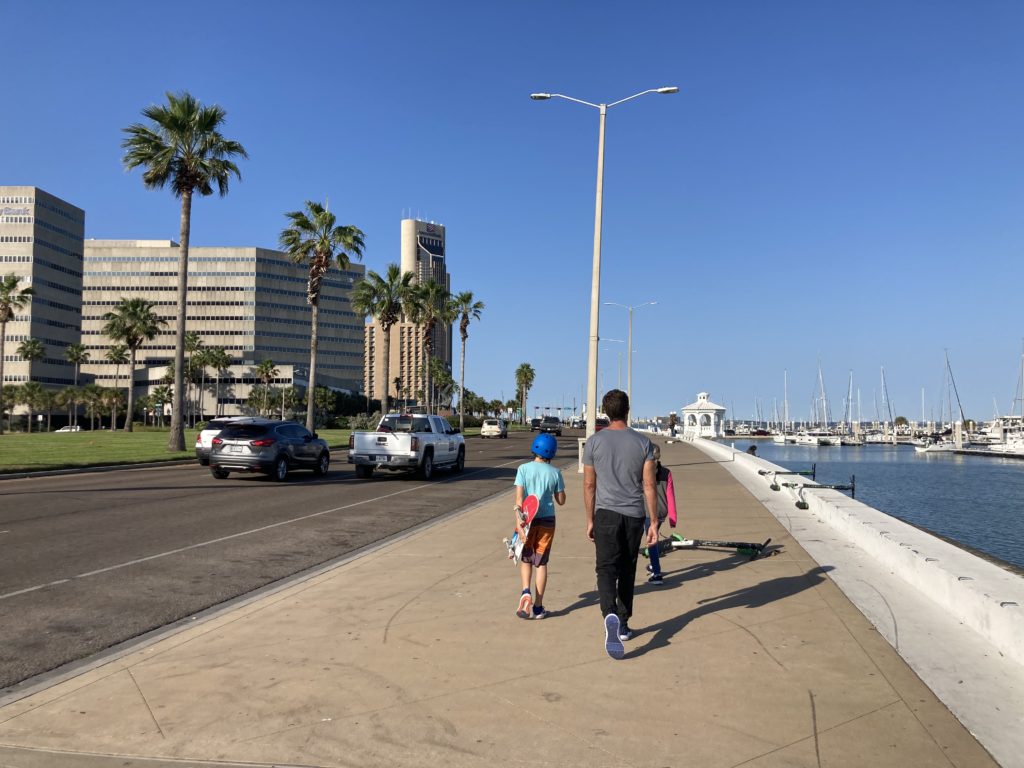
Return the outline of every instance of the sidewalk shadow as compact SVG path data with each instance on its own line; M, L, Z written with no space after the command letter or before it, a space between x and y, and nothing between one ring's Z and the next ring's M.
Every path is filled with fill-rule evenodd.
M626 653L625 658L637 658L647 653L670 645L673 636L697 618L730 608L757 608L814 587L826 581L825 573L833 570L833 566L818 566L802 574L772 579L722 595L698 601L698 607L680 616L636 630L638 639L651 635L646 644Z

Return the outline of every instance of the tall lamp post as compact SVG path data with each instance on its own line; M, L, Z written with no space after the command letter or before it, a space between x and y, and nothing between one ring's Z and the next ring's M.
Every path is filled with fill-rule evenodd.
M601 242L605 133L606 113L609 108L650 93L670 94L678 92L678 87L673 86L645 90L610 104L595 104L561 94L547 93L534 93L529 96L535 100L548 100L552 98L558 98L599 109L599 132L593 258L590 319L588 369L587 400L589 404L587 411L586 435L588 439L596 431L599 324Z
M640 305L626 305L615 302L604 302L605 305L615 306L627 309L629 313L628 338L627 369L627 394L632 410L632 361L633 345L632 341L633 337L633 314L634 310L647 306L656 305L658 301L652 300Z

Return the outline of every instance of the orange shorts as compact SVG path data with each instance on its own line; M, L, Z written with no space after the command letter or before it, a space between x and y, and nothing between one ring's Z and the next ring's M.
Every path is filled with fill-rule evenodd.
M535 519L530 528L522 554L522 561L527 562L534 566L545 566L548 562L555 531L555 521Z

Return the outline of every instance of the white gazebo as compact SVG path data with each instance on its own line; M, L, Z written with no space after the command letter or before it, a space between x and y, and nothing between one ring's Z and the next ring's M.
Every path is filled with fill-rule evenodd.
M727 409L710 401L708 393L702 392L697 395L697 401L682 408L683 436L698 437L712 438L724 436L724 416Z

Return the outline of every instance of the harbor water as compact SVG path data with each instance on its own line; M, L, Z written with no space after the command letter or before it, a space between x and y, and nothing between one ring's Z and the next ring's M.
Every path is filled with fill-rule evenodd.
M869 506L1016 567L1024 570L1024 460L1008 458L941 453L916 453L910 445L821 446L815 447L776 444L768 440L750 440L730 437L722 441L742 451L755 444L759 457L793 471L810 469L816 463L817 482L827 484L848 483L852 474L856 477L856 498Z

